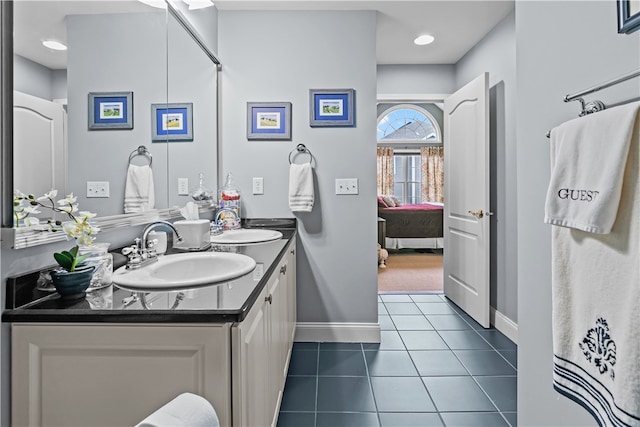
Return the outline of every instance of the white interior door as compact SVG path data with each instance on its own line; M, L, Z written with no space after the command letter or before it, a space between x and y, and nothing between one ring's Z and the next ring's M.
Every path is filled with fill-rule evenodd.
M489 74L484 73L445 99L444 121L445 135L445 170L444 245L446 253L444 257L444 294L484 327L490 327L490 285L489 278L490 274L489 205Z
M66 164L65 141L65 113L62 105L23 93L14 91L14 166L14 188L28 194L33 194L37 197L53 189L57 189L60 196L64 196L66 192Z

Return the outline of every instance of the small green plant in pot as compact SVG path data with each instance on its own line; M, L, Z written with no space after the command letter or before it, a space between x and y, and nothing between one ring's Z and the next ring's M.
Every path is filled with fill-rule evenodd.
M14 193L14 214L16 226L36 226L40 224L40 220L30 215L40 213L39 208L45 208L57 213L61 213L68 217L69 221L48 220L47 224L51 232L63 232L67 238L76 240L76 245L67 251L56 252L52 255L60 267L50 273L53 283L61 297L67 299L84 297L84 293L89 285L96 266L83 264L88 256L80 254L79 244L90 246L100 229L89 222L96 214L86 211L78 211L77 198L71 194L56 202L57 191L53 190L38 198L31 194L27 195L17 190Z

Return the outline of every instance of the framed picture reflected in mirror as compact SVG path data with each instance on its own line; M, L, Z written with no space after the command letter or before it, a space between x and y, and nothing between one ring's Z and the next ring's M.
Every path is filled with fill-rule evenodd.
M640 29L640 0L617 0L618 26L618 33L623 34L630 34Z

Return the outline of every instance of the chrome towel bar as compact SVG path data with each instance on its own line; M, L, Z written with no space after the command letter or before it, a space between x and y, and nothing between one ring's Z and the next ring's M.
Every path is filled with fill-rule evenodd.
M640 76L640 69L638 69L607 81L575 93L573 94L567 94L564 98L564 102L579 101L581 104L581 111L579 115L580 117L601 111L606 109L636 101L640 101L640 96L627 100L608 105L599 100L595 100L587 102L581 97L621 83L636 77ZM550 139L550 131L549 130L546 135Z

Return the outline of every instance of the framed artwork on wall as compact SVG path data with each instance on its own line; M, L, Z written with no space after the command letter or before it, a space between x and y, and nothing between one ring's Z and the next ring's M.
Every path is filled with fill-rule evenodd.
M354 107L355 89L310 89L309 93L310 111L310 127L355 127L355 112Z
M168 142L193 141L193 103L171 103L167 104L164 103L160 104L151 104L152 124L152 142Z
M625 34L629 34L638 30L640 30L640 0L617 0L618 12L618 33Z
M90 92L88 95L88 129L91 130L133 129L133 92Z
M291 102L265 102L263 103L247 102L247 140L291 140Z

